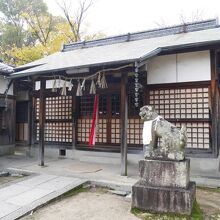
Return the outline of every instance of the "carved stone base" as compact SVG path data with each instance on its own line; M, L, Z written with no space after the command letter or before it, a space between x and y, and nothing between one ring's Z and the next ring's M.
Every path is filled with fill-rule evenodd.
M195 193L196 191L195 186L196 186L194 182L190 182L188 189L175 188L161 187L153 187L147 186L144 181L143 183L140 179L132 188L132 207L139 208L140 210L152 212L157 213L161 213L165 212L190 215L192 210L193 203L195 199Z
M167 160L180 161L184 159L185 155L184 151L177 150L173 149L164 149L159 147L154 149L150 148L149 146L145 146L145 155L144 155L146 159L152 159L163 160Z
M195 183L189 181L190 161L191 160L187 159L182 161L155 160L149 159L139 161L139 167L140 175L141 179L132 187L132 207L138 208L142 210L159 213L166 212L191 215L191 212L193 203L195 199Z
M151 186L166 187L172 187L187 188L189 183L189 178L190 162L189 158L182 161L167 161L155 160L147 159L145 160L140 160L139 163L139 169L141 180L145 181L147 185Z

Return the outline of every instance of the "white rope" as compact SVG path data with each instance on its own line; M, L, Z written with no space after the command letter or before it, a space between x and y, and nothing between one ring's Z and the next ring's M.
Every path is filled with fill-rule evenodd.
M152 121L156 121L155 127L155 131L156 131L158 123L162 118L163 120L163 117L159 116L158 116Z
M61 96L62 95L66 96L66 90L68 86L68 90L71 91L73 86L72 80L78 80L78 85L76 93L76 96L82 96L82 91L85 91L85 84L86 80L90 79L92 80L90 90L90 94L96 94L96 86L94 80L97 76L97 80L96 85L97 83L98 87L103 89L108 88L107 82L106 81L105 72L110 71L115 71L126 68L127 67L133 66L133 64L130 64L116 68L113 68L105 69L98 71L94 74L89 76L81 77L67 77L60 75L53 75L54 79L53 85L52 88L52 92L56 92L57 91L57 87L60 88L61 86L61 80L65 81L64 82L61 92ZM51 78L51 76L42 76L45 78ZM80 84L80 80L84 80L82 82L82 84ZM57 86L57 82L56 78L58 78L58 84Z
M122 69L133 66L133 64L127 64L129 65L125 65L117 68L112 68L100 70L98 71L94 74L89 76L81 77L68 77L60 75L53 75L53 77L56 77L54 78L58 77L61 81L61 79L64 80L81 80L79 79L83 80L94 79L99 74L106 72L121 70ZM51 78L51 76L41 76L44 78Z

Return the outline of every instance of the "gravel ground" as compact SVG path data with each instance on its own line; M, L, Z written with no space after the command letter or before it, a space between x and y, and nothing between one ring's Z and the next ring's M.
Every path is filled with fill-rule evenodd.
M218 192L214 192L210 190L197 189L196 197L198 202L200 206L203 211L205 220L215 220L220 220L220 191Z
M111 194L102 189L94 188L88 191L80 193L74 196L68 197L59 201L54 202L40 209L33 213L22 218L22 220L39 220L43 219L52 220L89 220L104 220L135 220L140 219L133 215L130 211L130 207L131 203L125 200L125 197L123 197ZM201 189L197 189L197 200L200 206L204 213L205 220L211 219L220 219L220 193Z
M129 220L136 220L140 219L136 217L130 212L130 202L125 200L125 197L114 195L106 192L101 189L95 189L97 188L89 190L88 192L83 192L78 194L50 204L38 210L31 215L26 216L21 219L24 220L39 220L43 219L52 220L89 220Z

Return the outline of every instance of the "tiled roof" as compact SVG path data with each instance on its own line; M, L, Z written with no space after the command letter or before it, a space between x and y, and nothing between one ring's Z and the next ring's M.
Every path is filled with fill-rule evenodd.
M0 63L0 73L7 74L8 73L12 73L14 70L14 68L8 65L1 62Z
M132 33L127 33L127 34L104 38L95 40L80 42L75 42L71 44L64 45L63 50L63 51L67 51L77 49L92 47L101 46L111 44L137 40L153 38L165 36L174 34L178 34L183 33L196 31L205 30L218 27L218 20L216 19L211 19L209 20L191 23L188 23L174 26L155 29L140 32Z
M38 74L51 73L58 71L61 71L69 69L74 69L97 66L101 67L105 65L124 63L140 62L158 54L162 50L169 50L173 48L186 48L206 45L215 44L220 44L220 27L217 26L217 20L208 20L210 21L199 22L192 24L187 24L183 26L177 26L173 27L130 34L128 40L128 35L122 35L115 37L91 41L84 43L77 43L64 46L64 49L60 52L53 54L41 59L22 66L17 69L23 68L22 71L11 74L12 77L19 77ZM189 31L181 31L181 28Z

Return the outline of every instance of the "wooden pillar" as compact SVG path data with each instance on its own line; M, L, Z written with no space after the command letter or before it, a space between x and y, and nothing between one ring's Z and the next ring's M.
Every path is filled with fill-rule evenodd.
M218 156L218 113L219 115L218 102L219 95L218 91L217 78L217 62L216 58L217 58L215 50L211 50L211 54L210 52L211 58L211 106L210 113L212 122L211 131L211 143L212 153L214 156Z
M126 87L127 83L127 73L123 73L121 77L121 89L120 93L121 97L121 113L120 129L121 137L121 175L123 176L127 176L127 133L128 115L128 110L127 95L127 91Z
M75 149L76 147L76 127L77 121L76 112L76 108L79 106L75 103L77 103L76 98L76 96L74 95L72 95L72 148Z
M34 147L36 139L36 125L35 121L36 115L36 97L32 96L32 127L31 132L32 130L31 135L31 146Z
M33 96L32 98L33 88L32 91L27 92L29 93L28 96L28 146L31 147L32 143L32 135L33 131L32 133L33 126L32 123L33 125ZM32 84L33 86L33 83Z
M39 115L39 164L40 166L44 166L44 148L45 142L44 142L45 124L45 108L46 102L45 97L46 81L45 79L41 79L40 84L40 98Z

